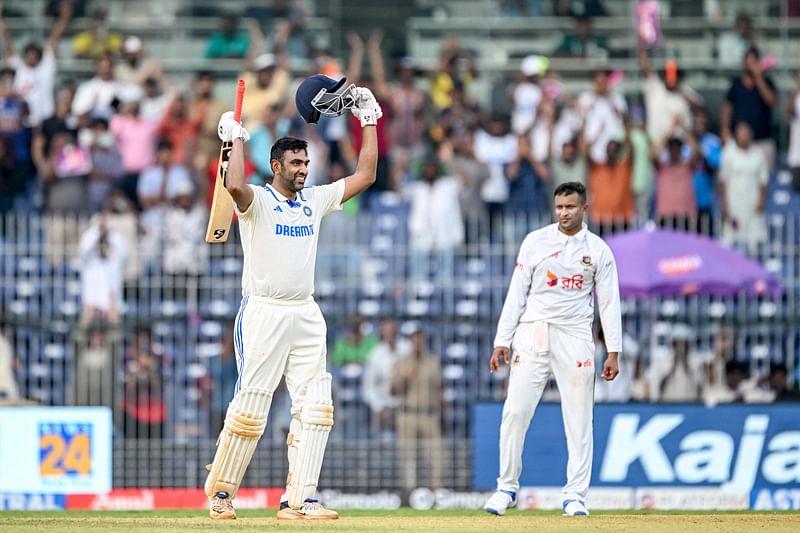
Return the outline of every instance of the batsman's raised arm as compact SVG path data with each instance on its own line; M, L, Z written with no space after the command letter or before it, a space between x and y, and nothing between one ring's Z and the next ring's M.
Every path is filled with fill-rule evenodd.
M359 119L363 131L362 144L358 158L357 168L353 175L344 178L345 186L342 203L364 191L375 182L378 156L377 131L376 124L382 115L382 111L370 89L356 87L354 91L356 98L356 105L351 110L354 116Z
M244 212L248 209L254 198L254 193L246 182L244 172L244 142L248 141L250 136L246 129L238 121L234 120L233 112L226 112L221 117L218 128L218 134L223 143L232 142L232 148L229 160L225 185L240 212Z

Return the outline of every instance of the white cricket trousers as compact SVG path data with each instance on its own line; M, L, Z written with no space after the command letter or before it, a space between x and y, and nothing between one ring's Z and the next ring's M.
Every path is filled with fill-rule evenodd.
M316 375L326 370L326 324L317 303L312 299L301 301L285 301L253 296L245 296L235 320L234 341L239 374L235 391L249 387L253 387L274 392L284 375L292 403L292 416L299 416L305 397L307 384Z
M497 481L499 490L518 492L521 471L524 438L552 371L560 392L562 413L566 435L568 458L566 477L567 481L563 489L564 499L578 499L585 502L590 482L593 450L593 416L595 368L593 342L570 335L564 327L547 325L547 341L543 346L550 351L543 351L539 342L534 349L534 324L522 322L518 327L512 342L511 367L506 401L504 405L500 430L500 475ZM535 471L537 464L527 465Z

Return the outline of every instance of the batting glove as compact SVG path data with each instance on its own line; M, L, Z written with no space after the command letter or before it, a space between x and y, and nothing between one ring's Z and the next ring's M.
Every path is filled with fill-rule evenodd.
M351 109L352 114L359 119L362 127L369 125L376 125L378 120L382 117L383 113L381 108L371 91L366 88L355 87L353 91L356 98L355 107Z
M218 126L218 137L224 142L231 142L235 139L240 138L245 142L249 141L250 135L248 131L239 122L234 119L234 113L231 111L227 111L221 117Z

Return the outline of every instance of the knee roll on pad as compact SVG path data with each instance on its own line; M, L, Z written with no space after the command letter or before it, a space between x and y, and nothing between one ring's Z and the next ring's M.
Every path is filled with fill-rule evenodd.
M218 492L227 492L232 499L236 493L259 440L265 429L272 398L272 392L260 389L248 388L240 391L229 404L223 429L217 442L217 449L205 486L206 495L211 498Z
M334 422L331 392L331 375L326 372L316 376L309 382L304 403L298 420L293 420L289 437L287 441L292 457L287 483L288 504L293 508L299 508L306 499L314 497L329 434Z

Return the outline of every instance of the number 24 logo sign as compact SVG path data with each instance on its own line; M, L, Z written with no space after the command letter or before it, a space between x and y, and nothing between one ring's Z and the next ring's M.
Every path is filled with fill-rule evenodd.
M91 474L92 459L91 454L91 443L92 425L85 423L44 423L39 425L39 468L41 477L84 476Z

